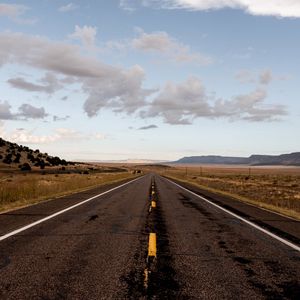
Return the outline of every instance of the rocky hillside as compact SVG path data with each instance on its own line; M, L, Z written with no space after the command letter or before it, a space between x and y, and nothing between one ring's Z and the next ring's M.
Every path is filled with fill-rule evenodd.
M181 164L242 164L255 166L256 165L275 165L296 166L300 166L300 152L294 152L296 153L284 154L276 156L270 155L252 155L248 157L236 157L214 156L198 156L184 157L172 163Z
M30 149L29 147L20 145L6 141L0 138L0 163L8 165L17 166L23 170L30 170L34 166L43 169L47 167L58 166L66 166L73 163L67 161L56 156L51 156L46 153L41 153L38 149L34 150Z

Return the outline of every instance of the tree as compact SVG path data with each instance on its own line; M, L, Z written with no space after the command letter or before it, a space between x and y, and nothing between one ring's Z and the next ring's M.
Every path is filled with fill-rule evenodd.
M24 163L21 167L21 171L31 171L31 167L28 163Z

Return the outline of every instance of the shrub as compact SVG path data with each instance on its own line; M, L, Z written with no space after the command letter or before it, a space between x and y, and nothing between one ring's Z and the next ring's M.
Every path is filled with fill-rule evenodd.
M10 154L7 154L3 161L3 163L10 164L12 163L12 154L8 153Z
M31 171L31 167L30 166L28 163L24 163L21 168L21 171Z

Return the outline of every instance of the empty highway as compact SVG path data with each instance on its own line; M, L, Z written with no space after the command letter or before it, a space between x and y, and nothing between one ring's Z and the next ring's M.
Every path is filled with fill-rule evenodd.
M300 222L226 198L214 195L189 186L176 183L156 174L148 174L133 180L90 190L6 213L0 215L0 299L300 299ZM150 242L150 233L154 239Z

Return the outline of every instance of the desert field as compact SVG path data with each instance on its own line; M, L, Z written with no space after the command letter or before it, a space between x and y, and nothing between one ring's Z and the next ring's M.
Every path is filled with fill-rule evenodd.
M76 166L63 168L48 168L42 171L38 168L34 168L29 172L23 172L10 166L0 165L0 212L4 212L16 208L22 207L42 201L62 196L94 187L120 181L124 179L137 177L134 173L134 169L130 167L122 168L118 166L110 166L112 165L101 166L94 164L80 164Z
M290 216L295 218L300 219L300 167L282 167L274 166L262 167L230 166L226 165L216 166L209 165L195 166L180 165L175 167L166 168L158 170L160 174L173 178L192 183L204 189L223 194L229 195L241 201L243 201Z

